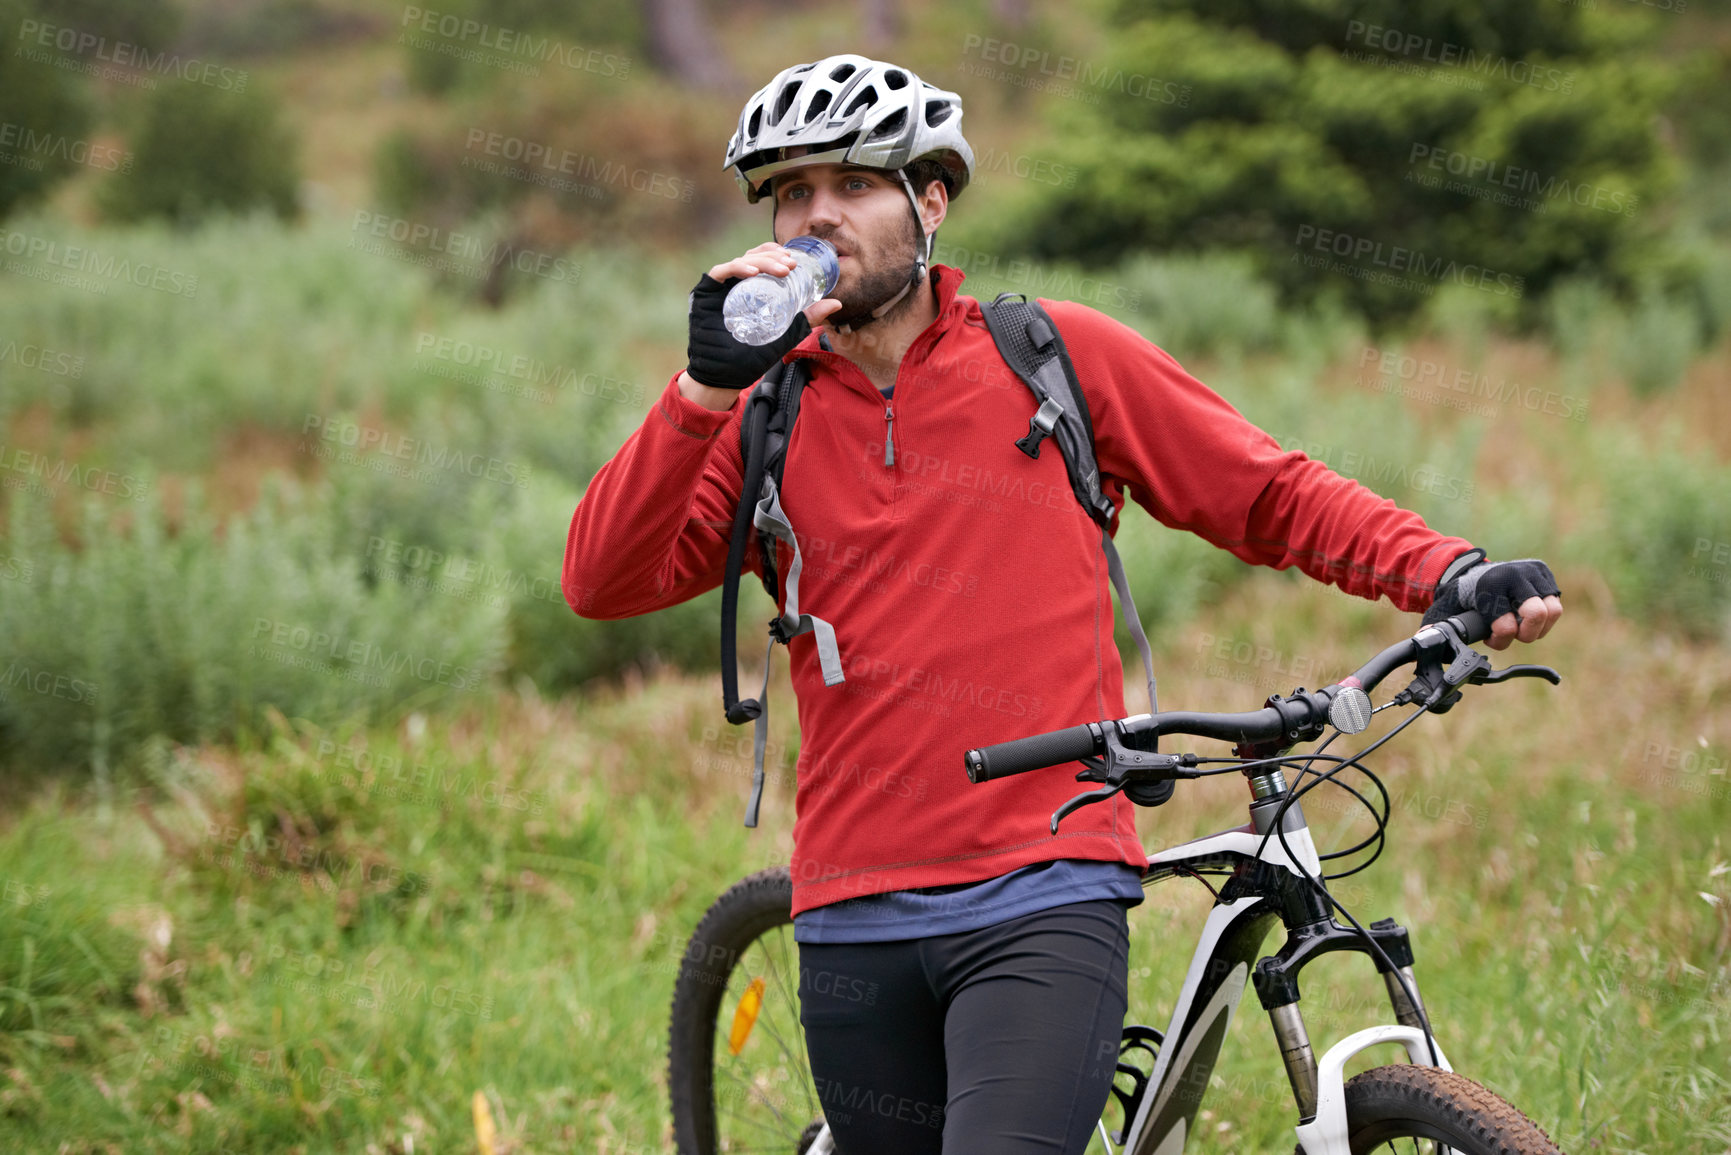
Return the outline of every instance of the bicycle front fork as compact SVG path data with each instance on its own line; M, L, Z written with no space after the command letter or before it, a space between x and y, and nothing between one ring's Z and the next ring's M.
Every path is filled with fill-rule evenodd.
M1299 1006L1297 978L1302 967L1320 955L1336 950L1354 950L1371 953L1358 934L1330 922L1294 934L1279 954L1260 960L1254 978L1260 1000L1268 1013L1302 1120L1307 1122L1316 1115L1318 1094L1318 1065ZM1371 925L1370 932L1395 966L1385 971L1377 959L1396 1019L1401 1025L1423 1030L1423 1003L1412 967L1413 959L1406 930L1387 918Z

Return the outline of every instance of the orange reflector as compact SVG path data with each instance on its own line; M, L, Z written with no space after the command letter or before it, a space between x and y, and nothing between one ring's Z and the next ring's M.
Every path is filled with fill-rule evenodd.
M751 1032L761 1010L765 982L760 976L752 980L743 994L735 1011L729 1035L729 1048L732 1055L739 1055Z

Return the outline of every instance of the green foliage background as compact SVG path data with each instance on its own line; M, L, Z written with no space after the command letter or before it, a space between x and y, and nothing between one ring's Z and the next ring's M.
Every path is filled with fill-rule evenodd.
M1671 67L1638 51L1660 31L1657 17L1619 5L1482 5L1470 0L1434 4L1233 3L1127 0L1113 10L1102 57L1072 67L1078 89L1105 100L1062 102L1054 114L1054 157L1080 174L1061 191L1030 188L1003 220L980 234L986 247L1109 266L1129 254L1221 250L1243 253L1293 301L1328 283L1374 320L1405 317L1424 303L1410 287L1315 273L1301 257L1337 254L1321 232L1345 234L1358 272L1407 271L1419 253L1448 280L1484 276L1465 267L1491 269L1493 292L1525 303L1541 297L1561 275L1590 268L1621 288L1667 275L1677 255L1656 242L1662 230L1653 207L1676 182L1675 166L1653 131L1654 119L1685 87ZM1500 193L1543 204L1542 211L1517 211L1491 198ZM1447 186L1476 159L1479 167L1455 191Z

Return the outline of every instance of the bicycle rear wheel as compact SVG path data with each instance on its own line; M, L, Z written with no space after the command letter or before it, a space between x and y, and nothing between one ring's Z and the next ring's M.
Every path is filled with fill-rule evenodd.
M1373 1152L1456 1152L1462 1155L1561 1155L1560 1150L1536 1123L1491 1091L1455 1073L1431 1067L1404 1064L1373 1068L1345 1082L1345 1089L1350 1151L1355 1155Z
M787 867L777 867L754 874L735 884L712 905L694 933L683 956L672 1003L669 1054L669 1085L676 1145L681 1155L719 1155L723 1152L761 1151L805 1155L822 1131L824 1120L805 1051L798 1003L798 950L792 935L792 883Z

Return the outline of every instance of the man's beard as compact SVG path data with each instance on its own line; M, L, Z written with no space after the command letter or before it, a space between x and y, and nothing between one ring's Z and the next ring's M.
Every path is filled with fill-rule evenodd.
M842 302L842 308L825 318L825 324L840 328L854 329L877 320L889 320L911 306L915 296L911 290L881 317L873 318L872 311L907 287L912 279L918 263L917 249L905 262L881 267L868 271L861 265L861 277L858 283L844 295L833 295ZM919 245L910 218L907 233L901 240L905 249Z

